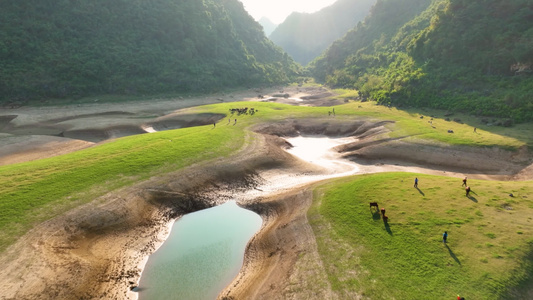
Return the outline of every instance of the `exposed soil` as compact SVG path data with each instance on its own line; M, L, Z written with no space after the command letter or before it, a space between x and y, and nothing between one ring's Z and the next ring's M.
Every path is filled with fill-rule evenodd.
M223 299L338 299L329 285L317 249L313 232L308 223L306 213L312 201L311 181L303 181L295 186L268 193L260 189L280 177L300 179L310 175L329 175L331 171L296 158L283 150L291 146L282 138L303 135L316 135L354 137L353 141L335 148L341 157L359 163L360 173L391 171L406 171L462 177L489 179L522 180L533 178L533 165L527 149L515 153L498 149L476 149L464 147L445 147L441 145L384 138L388 123L369 120L342 120L326 118L309 120L288 120L273 124L264 124L253 127L256 143L248 143L232 157L203 163L113 192L37 226L0 256L0 280L3 284L0 299L117 299L134 298L135 294L129 291L138 281L143 261L166 237L169 222L183 214L212 206L236 197L239 204L260 214L264 220L262 229L248 244L243 268L237 278L218 296ZM182 115L178 109L202 104L242 100L275 101L297 105L336 105L344 101L324 98L329 92L321 88L292 88L259 90L194 99L147 101L113 105L85 105L78 107L15 108L0 117L0 166L58 155L85 148L114 137L211 123L225 116L217 115ZM290 94L288 98L267 96L282 92Z

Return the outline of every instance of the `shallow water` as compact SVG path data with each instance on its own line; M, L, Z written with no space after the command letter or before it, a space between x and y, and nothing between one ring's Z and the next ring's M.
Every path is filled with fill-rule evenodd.
M354 175L360 171L360 165L342 158L340 154L333 149L334 147L356 141L354 137L335 138L331 138L324 136L300 136L292 138L285 138L293 147L285 151L304 161L323 168L319 173L315 170L308 172L276 169L261 171L260 175L263 179L262 184L253 189L246 190L239 193L234 193L232 196L240 201L248 201L260 197L265 197L272 194L290 190L311 183L326 179Z
M144 270L138 288L140 300L177 299L183 300L194 299L216 299L217 295L229 284L238 273L242 265L246 245L251 237L260 229L262 222L261 217L253 212L239 207L234 200L221 205L186 215L176 221L167 240L154 254L150 256Z
M262 221L257 214L239 207L233 200L223 205L186 215L175 223L167 240L149 259L143 272L138 289L140 300L165 299L215 299L218 295L233 279L241 269L246 243L260 228ZM287 139L294 147L286 151L301 159L322 167L327 171L322 174L278 173L280 170L265 171L261 175L268 179L264 184L254 189L234 194L235 199L246 201L276 192L323 179L351 175L359 171L358 165L340 158L332 148L353 141L353 138L301 137Z
M303 160L326 168L330 170L332 174L339 174L343 177L345 172L350 172L354 173L359 170L356 164L339 158L338 153L332 150L334 147L354 141L354 138L333 138L312 136L312 137L299 136L297 137L285 139L294 146L286 151Z

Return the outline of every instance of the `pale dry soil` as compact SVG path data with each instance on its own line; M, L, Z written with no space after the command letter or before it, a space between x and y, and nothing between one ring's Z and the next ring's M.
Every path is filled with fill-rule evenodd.
M0 256L0 299L125 299L137 296L129 290L137 284L146 258L163 242L168 233L168 225L181 215L236 199L240 205L259 213L264 220L262 228L248 244L243 267L233 283L220 293L220 299L340 299L329 284L306 213L311 204L313 184L332 177L387 171L401 171L483 179L526 180L533 178L532 156L525 148L517 152L491 148L447 147L433 143L415 142L386 138L389 122L370 120L349 120L325 116L321 119L291 120L255 126L247 137L249 142L232 157L202 163L112 192L35 227ZM330 92L322 88L282 88L290 97L279 97L280 89L245 91L231 94L175 100L157 100L106 105L94 104L40 108L24 107L0 111L0 166L68 153L122 136L212 123L225 116L209 115L185 115L179 112L182 108L224 101L274 101L296 105L326 106L339 104L345 101L328 99ZM301 136L334 136L334 151L329 152L328 163L299 158L286 151L292 147L290 138ZM354 293L353 299L362 298Z

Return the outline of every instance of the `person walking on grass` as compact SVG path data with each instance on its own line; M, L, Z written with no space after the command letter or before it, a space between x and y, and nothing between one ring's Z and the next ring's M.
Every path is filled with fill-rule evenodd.
M463 180L463 182L462 186L465 186L466 188L467 184L467 177L465 176Z
M466 193L467 198L468 197L471 190L469 186L468 185L465 189Z
M417 188L418 188L418 179L416 176L414 183L414 187Z
M446 243L447 241L447 237L448 235L446 230L443 234L443 243Z

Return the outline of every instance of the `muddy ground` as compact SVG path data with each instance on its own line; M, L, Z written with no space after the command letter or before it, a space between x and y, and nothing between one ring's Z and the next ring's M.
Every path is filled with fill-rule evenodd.
M161 244L168 231L168 223L181 215L218 204L238 193L243 195L281 174L322 174L328 171L302 161L283 150L291 146L282 138L299 134L354 137L358 140L336 147L339 156L360 163L360 173L404 171L483 179L524 180L533 178L532 156L525 148L516 153L498 149L474 149L466 147L445 147L441 145L407 142L402 139L387 139L381 134L387 132L386 122L367 120L288 120L274 124L257 125L250 134L258 137L256 143L247 145L232 157L203 163L113 192L37 226L0 256L0 280L3 284L0 299L123 299L136 297L130 290L138 281L143 260ZM24 107L0 111L0 166L58 155L89 147L116 137L155 131L212 123L221 117L216 115L178 116L175 112L182 108L211 103L246 100L273 101L298 105L326 106L340 104L345 101L328 99L329 91L322 88L305 88L292 87L267 90L252 90L231 94L175 100L162 100L104 105L88 104L76 106L30 108ZM220 299L337 299L336 293L328 286L326 275L317 252L313 232L307 221L306 212L312 201L311 182L294 188L255 197L243 196L238 200L239 204L260 214L264 220L262 228L248 244L243 268L237 278L220 295ZM282 91L290 97L274 97ZM308 287L321 285L319 290Z

